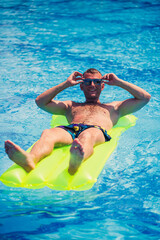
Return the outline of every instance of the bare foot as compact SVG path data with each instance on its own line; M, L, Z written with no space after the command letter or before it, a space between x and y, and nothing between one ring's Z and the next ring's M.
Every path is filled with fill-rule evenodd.
M68 172L72 175L76 174L75 173L78 169L82 162L84 157L84 153L83 148L79 140L79 139L76 138L73 142L70 150L71 156L69 166Z
M9 158L17 164L23 168L28 172L30 172L33 168L34 170L35 165L33 157L28 153L26 152L17 145L10 141L11 140L6 140L8 141L5 141L5 150Z

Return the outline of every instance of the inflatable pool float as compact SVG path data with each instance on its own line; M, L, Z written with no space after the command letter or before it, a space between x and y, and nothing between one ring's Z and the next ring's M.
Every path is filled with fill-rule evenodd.
M135 125L136 121L136 117L132 115L127 115L121 118L120 118L116 125L110 130L108 132L112 139L108 142L99 145L94 148L94 154L82 164L76 173L72 176L68 173L68 169L70 156L70 146L64 146L59 148L55 148L50 155L42 160L37 164L35 169L28 173L22 168L16 164L12 166L1 175L0 180L6 185L10 187L22 187L26 188L37 189L42 188L46 186L52 189L59 190L78 190L78 191L90 189L95 183L107 160L116 147L119 138L122 133L129 128ZM60 125L69 125L65 116L58 115L58 116L52 116L51 127L54 127ZM28 152L31 150L32 146L27 150Z

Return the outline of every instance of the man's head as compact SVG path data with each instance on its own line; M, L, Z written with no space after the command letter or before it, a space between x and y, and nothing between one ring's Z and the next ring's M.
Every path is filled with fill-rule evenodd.
M80 86L82 91L83 91L86 98L86 102L99 102L99 97L101 93L101 92L104 88L104 83L102 82L97 81L97 80L102 78L102 74L97 70L93 68L91 68L87 70L83 73L84 81L84 83L80 83L82 84ZM85 79L90 82L89 84L85 84ZM92 81L92 79L96 79L96 81Z
M91 74L91 75L95 75L95 73L98 77L99 75L100 80L102 78L102 74L96 69L92 68L88 69L83 73L83 75L86 79L86 75Z

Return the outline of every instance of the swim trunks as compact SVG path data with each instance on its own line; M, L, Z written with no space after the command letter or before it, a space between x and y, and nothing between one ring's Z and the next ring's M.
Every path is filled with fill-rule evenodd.
M81 124L72 124L65 126L56 126L59 127L67 131L71 135L73 140L79 136L81 132L82 132L87 129L93 127L101 130L104 135L105 139L105 142L110 141L111 137L107 134L107 131L103 128L99 126L95 125L86 125L79 123Z

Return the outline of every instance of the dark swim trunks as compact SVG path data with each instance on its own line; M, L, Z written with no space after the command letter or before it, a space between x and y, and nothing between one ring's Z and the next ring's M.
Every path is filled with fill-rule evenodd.
M107 131L103 128L99 126L95 125L86 125L79 123L81 124L72 124L65 126L56 126L59 127L67 131L72 136L73 140L79 136L81 132L82 132L87 129L93 127L101 130L104 135L105 139L105 142L110 141L111 137L107 134Z

